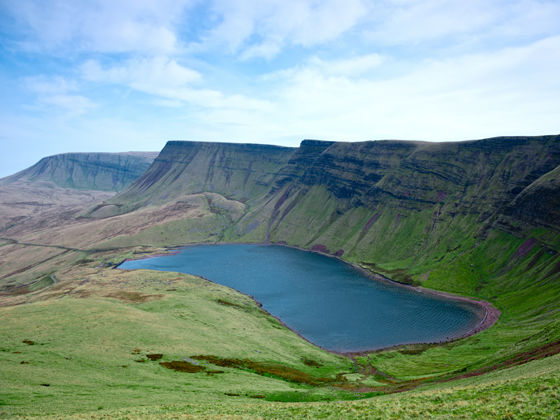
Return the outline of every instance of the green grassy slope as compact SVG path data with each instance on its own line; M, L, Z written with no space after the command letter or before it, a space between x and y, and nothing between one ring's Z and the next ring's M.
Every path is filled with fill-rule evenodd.
M300 403L265 403L241 401L236 402L230 401L214 404L200 403L202 404L184 403L92 412L75 417L93 419L106 417L160 419L215 418L277 418L281 419L300 418L400 419L437 418L443 419L456 418L512 418L555 418L560 410L560 395L558 386L560 382L560 356L555 356L548 359L535 361L524 365L481 377L460 380L443 389L435 388L403 394L394 394L360 401Z
M214 192L243 202L267 192L278 171L289 159L293 152L292 148L251 144L240 144L169 141L148 170L141 176L122 194L91 210L90 217L105 217L128 212L146 205L164 203L188 194L207 192Z
M560 137L547 136L532 138L502 138L460 143L383 142L343 143L304 141L299 149L171 143L148 171L124 192L92 210L93 220L82 219L56 230L35 231L24 236L27 241L95 249L86 255L75 251L31 270L41 279L51 269L62 282L20 296L0 295L1 358L0 412L7 416L33 414L167 418L195 416L410 418L427 417L552 417L558 410L560 330L560 220L557 216L560 191ZM262 312L250 299L230 290L189 276L150 272L124 273L99 267L155 248L194 242L276 242L333 254L396 280L490 301L502 314L495 326L471 337L440 345L415 345L355 356L352 360L327 353L302 340ZM190 373L168 370L160 364L203 354L205 371ZM20 255L17 247L7 242L0 256ZM149 353L163 353L162 360L137 362ZM373 398L349 402L311 402L369 397Z
M0 307L0 348L0 417L49 415L76 418L81 416L126 418L204 415L272 416L281 418L310 416L399 418L432 415L443 417L454 415L492 417L552 415L558 408L558 386L560 382L560 359L558 355L530 362L539 355L528 355L517 363L503 364L505 369L491 370L483 375L447 382L451 378L469 371L469 362L498 351L503 357L508 352L507 329L489 330L471 338L442 346L414 346L362 356L353 361L321 350L302 340L265 313L249 298L230 289L187 275L145 271L125 272L97 267L99 260L59 272L55 286L27 295L28 304ZM203 369L193 373L170 370L159 363L185 360L199 364ZM532 339L528 346L553 341L557 326L549 325L548 331ZM406 393L380 395L400 387L420 386ZM201 360L198 355L214 355L218 362ZM244 362L218 364L219 360ZM336 401L367 398L362 401ZM289 404L301 400L304 404Z
M95 268L81 268L58 273L56 286L29 295L27 305L0 307L0 415L29 414L71 414L77 411L95 410L99 407L116 408L185 402L215 402L228 398L226 394L239 394L230 398L248 399L252 396L282 392L313 393L326 397L345 393L327 388L316 390L305 382L310 378L328 378L333 381L337 373L349 371L352 367L351 361L316 348L285 328L275 319L262 312L253 300L232 290L192 276L144 271L132 272ZM205 369L197 373L178 372L164 367L161 362L181 361L195 355L208 355L246 360L266 366L294 370L294 380L270 373L255 374L252 368L217 366L201 361ZM161 359L153 361L145 356L152 354L162 354ZM314 366L308 366L305 361L312 361Z

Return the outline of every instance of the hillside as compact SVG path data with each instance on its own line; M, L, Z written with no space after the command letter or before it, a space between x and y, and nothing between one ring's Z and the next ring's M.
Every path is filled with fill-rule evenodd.
M71 213L43 225L7 226L0 237L0 359L5 373L0 379L0 415L45 415L77 417L164 418L235 416L292 418L327 416L357 418L479 417L483 418L548 417L560 410L558 390L560 383L560 216L560 136L508 137L453 143L382 141L351 143L304 140L298 148L170 141L146 171L120 193L89 204L88 212ZM120 260L167 252L169 247L202 242L262 242L283 243L335 255L391 279L488 301L502 312L497 324L476 335L440 345L424 344L353 355L335 355L309 344L264 313L253 300L233 290L192 276L143 270L129 272L112 269Z
M59 187L86 190L109 191L120 191L139 176L146 170L157 155L157 152L126 152L124 153L69 153L50 156L42 159L34 165L22 171L0 180L0 184L8 184L18 181L37 182L44 181L51 182Z
M102 217L125 213L149 204L159 204L171 201L186 194L201 192L216 192L224 196L244 202L254 197L259 197L268 192L273 179L281 168L286 165L294 149L274 146L219 143L169 141L151 166L126 190L115 200L110 200L92 210L91 216Z
M34 165L11 176L0 179L0 235L16 236L24 232L30 232L58 226L71 220L96 203L109 198L129 184L146 170L158 153L153 152L127 152L125 153L73 153L50 156L42 159Z
M528 235L532 229L545 228L557 231L560 227L553 198L558 196L558 166L560 162L560 142L558 136L500 138L466 142L434 143L394 141L377 141L357 143L341 143L306 140L296 149L267 146L185 142L169 142L147 171L126 190L90 212L91 217L102 217L125 213L147 204L162 204L193 193L210 192L247 204L247 211L223 237L227 240L245 240L285 242L307 248L319 247L352 255L356 258L377 257L378 250L387 250L387 242L406 236L410 242L398 253L409 256L438 247L442 229L458 228L457 235L464 236L447 245L452 249L473 233L485 235L493 228L519 236ZM538 200L531 199L536 194L540 195Z

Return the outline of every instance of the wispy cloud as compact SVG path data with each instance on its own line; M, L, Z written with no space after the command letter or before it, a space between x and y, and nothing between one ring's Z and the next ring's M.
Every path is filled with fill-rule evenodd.
M560 50L560 36L545 39L519 47L503 49L499 52L472 54L438 60L428 59L417 63L405 74L395 76L386 74L378 78L355 77L355 72L332 72L339 67L354 69L353 63L372 62L377 65L375 57L366 56L347 61L310 60L307 65L274 73L273 113L260 113L252 122L238 115L238 121L245 121L253 130L270 136L272 130L283 136L305 136L331 138L342 140L362 140L370 138L397 138L443 140L455 140L505 134L540 134L558 131L557 120L552 117L557 113L558 99L554 92L560 92L560 82L554 74L560 74L560 57L553 52ZM212 119L219 120L221 115L212 115ZM280 121L290 121L290 125L283 125Z
M239 53L242 58L247 59L257 57L272 58L285 47L294 46L310 47L332 41L357 25L368 11L363 0L328 0L319 2L312 0L288 0L284 1L264 0L242 0L238 1L214 0L212 9L221 22L204 37L203 47L226 46L231 53Z
M496 43L504 43L520 37L525 38L537 35L547 36L558 32L557 23L560 13L560 3L555 0L534 1L530 0L478 0L462 1L440 0L380 0L375 7L375 12L369 15L369 28L364 28L363 34L370 42L382 45L417 45L428 42L431 48L448 48L453 41L468 44L475 42L480 48L482 42L489 42L490 47Z
M176 27L179 23L184 10L193 2L189 0L144 0L140 1L126 0L119 1L101 0L92 1L84 0L67 1L63 0L42 1L38 0L19 0L15 2L4 2L4 6L16 20L17 24L14 29L20 37L18 43L26 48L41 52L48 52L52 54L65 53L69 51L92 51L106 53L136 52L143 53L170 53L178 48L179 41L176 35Z
M81 68L81 72L84 78L91 81L110 83L124 84L136 89L148 92L178 88L200 81L202 77L200 73L194 70L179 64L173 59L161 56L149 58L131 59L113 66L103 67L97 60L89 60L82 64Z
M85 80L104 84L108 83L123 85L134 90L158 97L157 102L161 104L161 99L165 101L163 106L178 106L186 103L207 108L237 108L246 110L261 109L269 106L265 100L253 98L238 94L226 95L216 89L209 89L197 86L202 80L202 76L199 72L178 64L175 60L164 57L155 57L148 59L133 59L117 65L104 67L97 61L90 60L81 65L81 73Z
M95 107L95 103L87 97L78 93L79 87L77 82L60 77L37 76L35 77L28 77L21 80L22 85L28 90L36 94L37 104L43 108L47 107L50 108L53 106L62 109L68 115L80 115L85 113Z

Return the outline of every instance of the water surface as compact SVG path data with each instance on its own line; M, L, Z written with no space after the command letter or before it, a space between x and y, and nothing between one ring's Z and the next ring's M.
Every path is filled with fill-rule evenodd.
M480 320L473 304L421 293L395 284L372 280L353 267L337 259L314 253L281 246L234 244L222 245L201 245L185 247L176 254L128 261L119 266L124 269L146 269L181 272L197 275L252 296L262 304L264 309L280 319L289 327L316 345L335 351L358 351L381 348L405 343L436 342L466 333L474 327Z

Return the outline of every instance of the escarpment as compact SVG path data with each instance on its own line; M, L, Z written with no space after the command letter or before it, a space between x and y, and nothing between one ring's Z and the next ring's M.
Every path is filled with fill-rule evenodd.
M73 189L107 191L121 191L140 176L150 165L156 156L157 152L126 152L122 153L68 153L50 156L42 159L34 165L9 177L4 178L0 182L7 184L18 181L35 182L50 182L60 187Z
M549 232L540 239L554 250L557 245L549 240L560 228L557 205L559 194L560 136L504 137L474 141L439 143L388 140L353 143L304 140L298 149L263 145L170 141L144 174L124 191L89 212L89 216L97 218L126 213L147 205L159 205L188 195L206 192L215 193L244 204L244 214L228 218L230 225L221 227L220 239L224 241L272 242L285 243L305 248L317 248L353 259L402 259L404 265L439 256L443 250L464 248L466 243L473 244L497 230L523 239L532 236L534 228L545 227Z

